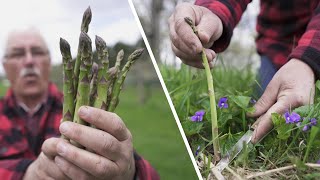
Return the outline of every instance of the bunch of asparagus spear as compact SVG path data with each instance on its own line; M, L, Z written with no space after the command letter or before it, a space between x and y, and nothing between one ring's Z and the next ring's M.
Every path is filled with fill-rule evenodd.
M60 49L63 61L63 92L64 96L63 109L63 118L62 122L67 121L72 121L80 124L87 125L78 115L77 113L80 107L86 105L102 109L107 111L114 112L119 102L119 95L122 89L122 86L129 70L132 65L142 54L144 49L137 49L129 56L126 63L120 71L121 62L124 57L124 51L122 50L118 52L115 65L114 67L109 68L109 55L105 41L100 36L95 36L95 42L98 60L97 64L93 62L92 42L87 33L89 29L89 25L91 21L92 15L90 7L88 7L84 13L81 25L81 31L80 35L77 55L76 60L72 59L69 43L64 39L60 37Z

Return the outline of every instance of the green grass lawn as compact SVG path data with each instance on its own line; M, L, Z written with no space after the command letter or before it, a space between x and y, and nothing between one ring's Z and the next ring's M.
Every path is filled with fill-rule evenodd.
M138 91L132 88L126 89L122 92L120 101L117 112L127 125L133 134L134 141L134 145L138 153L140 154L152 164L159 173L162 179L178 179L191 180L198 179L189 156L186 149L170 108L165 96L161 87L152 89L152 94L145 104L138 103Z
M5 85L0 82L0 97L4 96L7 90L7 87Z

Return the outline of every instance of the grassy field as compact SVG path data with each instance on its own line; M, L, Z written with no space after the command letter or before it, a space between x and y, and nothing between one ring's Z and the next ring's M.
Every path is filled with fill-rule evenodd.
M138 101L137 90L133 89L134 88L125 89L121 95L120 103L117 112L123 119L133 134L134 140L134 145L137 151L152 164L159 173L162 179L172 179L179 180L177 179L191 180L198 179L186 149L167 101L161 87L152 89L152 95L145 104L140 104Z
M273 128L263 140L254 145L250 144L244 147L242 152L229 165L236 173L244 179L251 177L261 178L258 172L272 171L262 177L265 179L320 179L320 165L313 165L320 162L320 125L319 121L320 117L320 80L316 85L316 93L314 105L291 109L287 112L299 114L299 123L287 123L283 114L272 114ZM166 66L161 66L161 72L170 94L183 128L190 144L192 150L195 152L198 147L200 148L199 152L213 159L212 136L212 126L210 112L211 112L206 79L204 71L182 65L181 70ZM220 149L221 155L226 155L228 150L234 145L256 119L247 117L246 114L254 111L253 105L257 99L254 93L258 87L255 78L255 74L251 71L249 66L243 69L239 69L223 66L217 66L212 70L215 93L215 97L217 102L223 98L227 99L227 107L218 106L217 110L219 133ZM198 122L191 121L191 117L199 110L204 110L203 120ZM200 167L203 177L209 177L209 165L204 165ZM295 165L298 168L291 168L285 171L278 172L272 172L278 168ZM223 173L226 179L233 179L233 174L225 170ZM303 130L306 126L308 130ZM199 154L196 159L200 158Z

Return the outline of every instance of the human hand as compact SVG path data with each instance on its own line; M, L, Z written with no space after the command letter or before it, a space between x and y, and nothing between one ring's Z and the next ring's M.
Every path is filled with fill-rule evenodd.
M215 52L211 49L209 49L217 39L219 39L222 33L223 29L222 23L219 17L206 8L188 3L181 3L177 5L175 10L168 20L170 32L171 44L173 52L186 64L192 66L199 68L203 68L201 57L202 47L206 48L205 50L210 66L213 67L212 61L216 56ZM184 20L185 17L190 17L195 24L199 34L199 38L195 35L193 31L188 24Z
M97 129L82 125L70 122L65 122L61 124L60 129L61 134L89 149L95 152L93 153L76 147L68 143L61 141L57 144L57 148L58 156L55 157L55 161L58 166L66 175L72 179L75 179L81 177L81 179L133 179L135 171L135 164L133 154L132 135L123 122L116 114L99 109L90 107L86 107L82 106L78 113L80 117L87 122L96 126Z
M65 122L60 125L60 132L68 138L77 142L93 152L78 148L72 145L65 140L58 138L51 138L45 141L42 147L43 152L39 157L45 156L46 160L50 162L49 164L41 163L36 167L38 168L48 170L45 174L49 174L49 177L59 177L53 179L78 179L133 179L135 171L135 164L133 154L132 138L131 134L122 121L116 114L95 108L89 107L81 107L79 111L79 116L84 120L91 124L95 125L97 129L71 122ZM47 176L38 176L42 178ZM38 178L30 178L34 180Z
M29 165L23 178L25 180L47 179L58 179L65 180L69 179L57 165L54 160L54 156L58 155L57 154L56 149L56 144L61 141L65 141L65 140L58 138L50 138L45 141L42 146L42 149L45 149L47 152L47 154L41 152L37 159L32 163Z
M277 113L282 114L290 109L298 107L303 105L312 104L314 99L314 92L315 90L314 85L315 79L314 74L312 70L307 64L300 60L296 59L292 59L282 67L281 67L270 82L265 91L261 97L254 106L256 110L251 116L255 117L259 117L255 124L256 125L251 142L255 143L271 130L273 126L271 118L271 114L276 112Z

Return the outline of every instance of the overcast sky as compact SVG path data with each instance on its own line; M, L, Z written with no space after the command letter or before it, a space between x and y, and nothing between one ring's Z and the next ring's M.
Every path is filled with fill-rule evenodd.
M8 32L23 27L33 26L39 29L44 36L51 52L52 61L54 64L61 63L61 56L59 50L59 38L62 37L70 43L72 54L75 57L77 49L81 22L83 13L88 6L90 6L93 14L92 20L89 29L89 35L93 40L95 35L99 35L106 41L109 46L114 45L116 42L121 41L132 44L136 42L140 37L140 33L135 21L127 0L119 0L115 1L109 0L56 0L51 1L37 0L30 0L26 1L20 0L0 0L1 4L0 9L0 20L1 24L0 37L0 57L2 57L4 53L4 45ZM0 74L4 74L2 65L0 65Z

